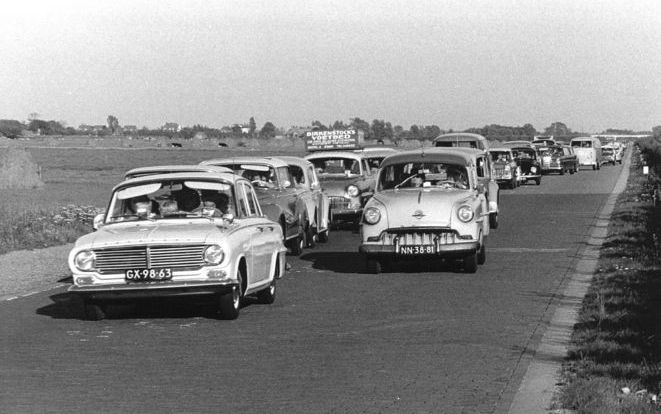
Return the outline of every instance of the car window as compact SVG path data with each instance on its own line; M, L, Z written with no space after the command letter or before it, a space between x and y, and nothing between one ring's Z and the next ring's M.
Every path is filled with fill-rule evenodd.
M289 171L295 185L298 184L303 185L307 185L304 172L302 168L296 165L290 165L289 167Z
M316 173L313 166L312 165L308 167L308 172L310 179L310 186L318 186L319 183L317 178Z
M310 160L313 164L318 175L324 176L325 175L340 175L353 176L360 175L360 161L352 158L337 158L333 157L331 158L319 158Z
M429 162L405 162L397 164L390 164L381 170L378 180L378 186L380 190L416 188L442 188L446 189L451 188L467 189L469 184L468 179L468 172L465 166L452 164Z
M255 196L254 191L248 184L244 183L243 185L247 203L248 211L248 216L255 216L260 215L260 211L258 202Z
M481 157L478 157L477 160L477 173L478 177L485 177L485 159Z
M286 167L278 167L277 170L278 179L281 185L285 188L290 188L294 186L294 181L292 177L288 168ZM287 187L286 185L288 181L289 185Z
M245 190L247 184L243 183L237 189L236 195L237 197L237 201L238 217L245 217L249 216L249 213L247 197Z

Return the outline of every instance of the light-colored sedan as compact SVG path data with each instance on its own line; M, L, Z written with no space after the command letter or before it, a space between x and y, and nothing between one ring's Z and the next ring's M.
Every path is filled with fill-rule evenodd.
M485 239L489 233L489 211L482 183L478 181L477 163L475 153L459 151L448 148L430 148L422 150L406 151L387 157L383 162L379 171L375 192L365 207L361 224L361 243L359 251L365 255L368 271L379 274L390 261L417 260L434 257L458 259L462 261L464 272L476 273L478 264L483 264L486 259Z
M214 299L220 317L226 319L237 318L244 295L255 294L263 303L271 303L275 300L276 282L284 273L286 249L279 224L263 216L255 193L249 181L230 173L189 172L158 174L126 180L114 187L107 212L96 217L94 223L96 231L78 239L67 260L73 276L73 286L68 290L82 297L87 319L102 319L108 304L118 300L131 300L149 297L206 296Z
M306 230L308 233L307 241L310 243L317 240L325 243L329 240L330 224L330 202L328 197L323 190L312 163L300 157L288 156L279 156L278 158L288 164L290 172L296 187L303 190L299 197L304 201L307 211L307 215L310 219L306 226Z

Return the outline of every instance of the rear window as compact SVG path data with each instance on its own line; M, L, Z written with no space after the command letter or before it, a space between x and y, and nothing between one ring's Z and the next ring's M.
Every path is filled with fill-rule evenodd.
M572 147L588 148L592 148L592 141L572 141L571 144Z

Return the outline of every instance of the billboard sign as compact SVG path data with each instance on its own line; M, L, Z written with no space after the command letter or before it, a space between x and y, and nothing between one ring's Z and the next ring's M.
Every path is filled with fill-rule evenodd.
M359 148L358 135L356 130L352 129L345 129L341 130L317 131L308 131L305 136L306 150L309 151L332 150L346 150L357 149Z

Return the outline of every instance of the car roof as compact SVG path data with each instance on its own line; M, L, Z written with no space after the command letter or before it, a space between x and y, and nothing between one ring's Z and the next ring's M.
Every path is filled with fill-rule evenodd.
M439 141L476 141L474 140L483 141L488 141L485 137L479 134L471 133L457 132L459 133L449 133L440 135L433 139L434 142Z
M143 167L134 168L127 171L124 175L125 179L134 178L140 176L160 174L182 172L180 173L197 172L201 172L234 173L231 169L222 166L206 165L186 165L182 164L180 165L163 165Z
M571 141L578 141L582 140L589 141L593 141L597 140L600 141L600 139L596 137L589 137L585 136L583 137L576 137L571 139Z
M275 168L283 167L287 167L287 163L280 159L276 157L262 157L242 156L237 157L231 157L219 158L207 160L200 162L200 165L224 165L247 164L260 164L267 165L271 166Z
M487 150L490 152L496 152L500 151L500 152L504 151L507 152L511 152L511 147L492 147Z
M302 166L306 166L312 163L309 161L301 157L291 156L279 156L278 158L283 161L289 165L293 164L295 165Z
M510 148L514 146L518 147L522 146L526 146L533 147L532 142L523 140L516 140L512 141L507 141L502 144L503 145Z
M349 151L319 151L306 155L304 158L308 160L312 159L327 158L345 158L360 159L364 158L363 154Z
M459 151L455 148L441 147L429 147L420 149L410 150L395 153L385 158L381 165L381 169L388 165L412 161L423 161L427 160L435 162L464 165L470 165L473 158L474 153L466 151Z
M360 153L361 153L367 157L374 156L379 156L376 154L380 154L389 155L397 151L396 149L389 147L365 147L367 148L358 149L353 152Z
M123 181L116 185L113 189L113 192L122 187L157 181L168 180L192 180L215 181L222 181L226 183L233 183L239 180L248 181L245 179L235 174L224 172L220 173L210 172L192 172L188 173L169 173L148 175L135 178L131 178Z

